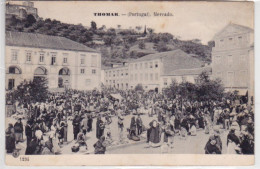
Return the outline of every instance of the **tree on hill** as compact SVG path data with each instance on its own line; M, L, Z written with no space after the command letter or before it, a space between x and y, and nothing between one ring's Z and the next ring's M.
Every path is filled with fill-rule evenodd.
M141 49L145 49L145 45L144 41L140 41L138 44L138 47Z
M97 29L97 25L96 22L92 21L91 22L91 29L96 30Z
M156 45L156 50L159 52L164 52L169 50L165 42L161 41Z

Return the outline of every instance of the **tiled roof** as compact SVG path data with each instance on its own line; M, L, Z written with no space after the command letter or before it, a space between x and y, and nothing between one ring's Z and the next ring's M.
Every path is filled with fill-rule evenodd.
M186 53L179 49L178 49L171 51L163 52L152 54L147 55L137 59L130 61L131 62L136 62L150 60L159 59L164 57L173 56L173 57L178 55L182 53L183 53L187 54Z
M206 72L211 73L212 69L211 67L201 67L201 68L185 69L181 69L175 70L171 72L170 72L164 76L178 76L193 75L198 75L205 71Z
M254 28L253 30L252 28L241 25L240 25L233 23L229 23L229 24L222 29L222 30L217 33L216 34L213 38L214 39L219 36L221 36L224 31L229 28L233 28L233 33L240 32L238 33L243 32L254 32Z
M11 46L31 47L38 48L44 48L62 50L80 51L85 52L96 52L97 54L97 51L93 49L79 43L63 37L56 36L52 36L34 33L15 32L7 31L6 34L6 45Z

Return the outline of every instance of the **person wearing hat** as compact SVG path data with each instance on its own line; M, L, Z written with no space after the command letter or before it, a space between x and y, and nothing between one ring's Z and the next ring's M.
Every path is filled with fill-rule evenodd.
M227 154L237 154L239 151L239 147L240 141L238 137L236 136L235 132L236 128L235 127L231 127L228 135L227 136Z
M8 127L5 132L6 136L6 147L7 153L12 153L16 147L15 144L15 138L13 125L11 124L12 123L8 124Z
M216 141L216 146L220 149L218 150L222 151L222 142L220 136L220 131L218 126L216 126L212 129L214 130L214 134L213 135Z
M215 136L211 136L209 139L209 140L206 144L205 149L204 147L205 153L206 154L221 154L221 151L218 145L217 146L217 141Z
M32 121L30 120L28 120L25 128L25 134L27 138L27 146L29 144L33 136L33 132Z
M20 117L14 125L14 131L16 143L24 141L23 140L23 130L24 132L22 121L20 120L22 120Z

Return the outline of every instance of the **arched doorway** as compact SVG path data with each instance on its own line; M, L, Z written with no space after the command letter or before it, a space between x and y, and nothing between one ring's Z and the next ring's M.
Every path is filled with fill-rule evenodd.
M35 69L34 74L34 79L45 78L47 78L47 73L48 75L47 69L44 67L39 67Z
M69 88L70 86L70 70L67 68L63 68L59 70L58 86L60 88Z
M21 69L16 66L10 66L8 69L8 90L12 90L15 86L17 82L15 81L17 81L19 77L22 73Z

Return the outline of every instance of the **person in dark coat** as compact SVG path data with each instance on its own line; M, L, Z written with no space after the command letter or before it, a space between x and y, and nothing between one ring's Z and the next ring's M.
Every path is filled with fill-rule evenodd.
M12 124L9 124L7 129L6 130L5 135L6 133L6 147L7 153L12 153L16 147L15 144L15 140L14 129Z
M219 146L217 146L217 141L215 137L213 136L211 136L204 149L205 149L205 154L221 154L221 149L220 151Z
M87 132L93 131L92 130L92 126L93 120L92 115L88 115L88 119L87 126L88 124Z
M131 119L130 128L130 137L135 136L136 136L136 121L134 115Z
M33 136L33 131L32 122L33 121L29 120L28 119L27 124L25 128L25 134L27 138L27 147L29 143L30 143Z
M106 149L106 145L104 144L105 138L105 136L101 136L99 140L93 145L95 149L94 153L97 154L105 154Z
M242 134L240 146L242 154L254 154L254 141L253 136L246 131L243 131Z
M77 114L73 120L72 125L73 123L73 128L74 140L77 140L77 136L80 131L80 121L81 121L79 116Z
M152 120L154 121L150 122L151 130L150 128L149 139L149 145L153 147L154 146L160 142L160 132L159 125L156 120Z
M99 139L100 139L101 136L103 136L104 132L105 125L103 121L102 122L101 117L100 115L97 119L96 126L96 138Z
M140 114L139 114L136 120L137 129L137 133L139 136L142 132L143 128L143 124L142 120L140 116Z
M23 140L23 129L24 131L23 126L21 119L20 117L16 123L15 122L14 129L16 143L24 141Z
M28 144L26 148L25 155L30 155L39 154L37 153L38 141L36 137L35 137L34 136Z

